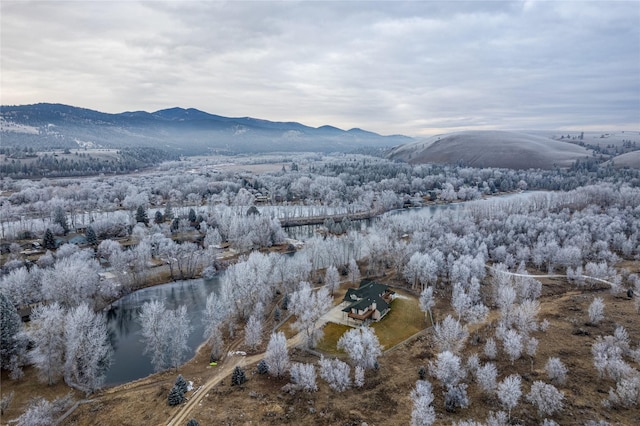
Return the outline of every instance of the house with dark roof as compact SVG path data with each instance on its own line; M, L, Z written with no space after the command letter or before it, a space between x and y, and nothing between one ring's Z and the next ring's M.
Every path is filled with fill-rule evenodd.
M378 321L384 317L390 310L390 305L396 293L390 289L389 286L371 281L367 282L362 282L358 288L349 288L342 302L346 306L342 311L347 317L356 321L363 322L371 320Z

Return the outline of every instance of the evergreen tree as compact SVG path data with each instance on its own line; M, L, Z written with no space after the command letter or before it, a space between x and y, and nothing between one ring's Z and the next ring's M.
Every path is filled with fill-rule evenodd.
M185 426L199 426L199 423L194 419L190 419L187 423L187 425Z
M137 209L136 214L136 222L139 223L143 223L148 226L149 220L147 214L145 210L141 204Z
M15 359L19 356L21 351L18 336L22 328L22 322L16 308L8 297L4 293L0 293L0 364L1 368L6 370L13 369L15 365Z
M177 385L174 385L171 389L168 395L168 405L173 406L181 404L185 399L184 394L181 390Z
M232 382L232 386L237 386L241 385L247 381L246 376L244 371L240 366L236 366L233 372L231 382Z
M46 249L54 249L56 248L56 244L54 236L52 232L49 228L47 228L44 235L43 242L43 247Z
M158 210L159 211L156 211L154 219L155 223L158 224L163 223L164 219L164 217L162 213Z
M178 230L180 225L179 220L178 218L174 218L171 224L171 231L176 231Z
M67 221L66 215L64 210L62 207L58 206L55 211L54 218L54 223L55 223L59 224L62 228L64 232L64 236L65 234L66 236L69 231L69 227Z
M196 222L196 218L197 219L195 210L192 208L190 208L188 214L188 219L190 223L192 223Z
M187 392L188 388L187 382L181 374L179 374L176 380L175 385L176 386L180 389L183 394L184 394Z
M257 365L257 372L260 374L264 374L268 373L269 370L267 362L263 359Z
M94 229L90 226L88 226L86 230L86 234L85 235L88 243L93 246L97 244L97 236Z

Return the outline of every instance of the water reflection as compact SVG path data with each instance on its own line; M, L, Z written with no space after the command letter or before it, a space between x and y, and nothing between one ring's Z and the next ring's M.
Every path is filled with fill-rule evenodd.
M142 356L145 347L141 339L141 328L137 318L143 303L155 300L163 301L168 309L174 309L179 306L185 305L193 328L188 341L190 352L186 355L187 359L193 356L197 347L202 343L203 325L201 319L208 295L219 288L219 275L209 280L198 279L171 283L144 289L132 293L117 301L107 312L107 316L110 338L114 351L113 363L106 376L106 385L113 385L127 382L141 378L153 373L153 369L149 356Z

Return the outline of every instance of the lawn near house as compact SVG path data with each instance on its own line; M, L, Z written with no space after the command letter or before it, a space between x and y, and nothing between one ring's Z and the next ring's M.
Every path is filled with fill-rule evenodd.
M425 318L425 314L420 310L418 300L414 297L398 292L398 296L393 300L390 311L381 321L372 323L372 327L384 349L389 349L402 342L430 325ZM344 353L336 348L337 342L344 332L348 331L352 327L328 322L324 328L324 338L316 345L316 350L332 355Z

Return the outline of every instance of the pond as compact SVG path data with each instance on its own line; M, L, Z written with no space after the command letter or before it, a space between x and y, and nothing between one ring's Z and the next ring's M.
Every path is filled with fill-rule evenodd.
M170 310L182 305L186 305L193 329L190 335L188 343L190 350L184 358L189 360L203 341L203 325L201 319L208 295L219 288L222 272L210 280L196 279L171 283L139 290L126 296L114 303L107 313L108 322L114 348L113 364L107 373L105 384L109 386L124 383L145 377L154 372L149 355L143 355L144 347L140 331L141 327L137 319L140 308L146 302L157 300L163 301ZM396 210L386 214L401 214L419 212L424 217L428 218L438 213L447 212L454 214L464 209L468 203L462 203L434 205L418 208ZM303 240L313 236L320 225L310 225L300 229L288 228L290 236ZM503 200L525 198L538 194L550 194L543 191L532 191L522 193L505 195L478 202L482 203ZM370 219L351 224L355 227L365 227L371 224Z
M197 348L203 341L203 325L201 319L208 295L219 288L219 276L207 280L199 279L180 281L138 290L116 301L107 312L107 320L114 352L113 364L107 373L105 384L109 386L124 383L144 377L154 372L149 356L143 354L144 348L138 316L140 309L144 303L154 300L163 301L168 309L174 309L181 305L186 305L192 328L188 343L190 350L185 359L189 359L194 355Z

